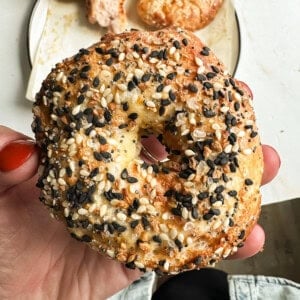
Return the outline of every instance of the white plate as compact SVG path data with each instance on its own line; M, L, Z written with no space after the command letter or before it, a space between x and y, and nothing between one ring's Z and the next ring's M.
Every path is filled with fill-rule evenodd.
M28 31L28 44L29 58L33 68L27 89L26 98L30 100L34 99L36 93L39 89L42 81L51 70L56 63L67 57L74 55L80 48L87 47L99 40L106 30L101 28L97 25L92 25L87 22L84 1L56 0L37 0L31 15ZM211 48L227 67L230 73L234 74L239 60L240 44L239 24L235 10L230 0L225 0L223 5L216 17L205 29L194 32L200 38ZM128 29L132 28L141 29L149 29L140 20L136 12L136 0L127 0L127 5Z

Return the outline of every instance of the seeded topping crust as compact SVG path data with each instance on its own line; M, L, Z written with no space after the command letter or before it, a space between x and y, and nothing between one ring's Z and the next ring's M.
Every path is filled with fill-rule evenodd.
M94 249L133 268L138 268L143 271L155 270L158 274L179 272L211 265L237 251L257 221L260 209L260 195L259 188L263 171L262 152L250 95L226 70L210 49L191 33L180 29L170 28L154 32L131 31L117 35L107 34L98 43L87 49L82 49L73 57L57 64L43 83L33 108L34 116L32 127L41 150L41 164L37 186L41 188L41 201L51 210L51 214L65 223L73 238L88 244ZM139 158L141 148L140 137L151 134L156 134L168 150L168 161L150 165Z
M179 26L188 30L196 31L202 28L209 24L214 19L224 0L139 0L137 6L137 11L141 19L146 23L157 28L162 28L168 26Z

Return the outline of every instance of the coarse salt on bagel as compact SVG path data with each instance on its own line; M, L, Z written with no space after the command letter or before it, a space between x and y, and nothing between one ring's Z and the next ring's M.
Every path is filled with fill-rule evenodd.
M43 83L33 108L34 116L33 128L41 153L40 175L37 186L41 188L41 200L57 219L63 220L74 238L89 245L94 249L133 268L138 268L143 271L154 270L158 273L172 273L211 265L233 253L241 246L257 221L260 209L260 195L259 188L263 171L262 152L249 92L232 77L208 47L191 33L177 28L170 28L154 32L131 31L116 35L107 34L96 44L87 49L81 49L75 56L57 64ZM152 164L145 163L140 157L141 136L156 134L168 150L168 161Z

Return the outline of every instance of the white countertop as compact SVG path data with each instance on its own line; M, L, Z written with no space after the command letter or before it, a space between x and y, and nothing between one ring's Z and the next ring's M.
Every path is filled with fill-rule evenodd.
M260 132L263 142L274 146L280 153L282 160L282 166L278 177L270 184L262 189L264 204L300 197L300 185L298 181L300 169L300 128L298 120L300 120L300 58L299 54L300 44L299 34L300 22L298 14L300 10L300 0L290 0L287 6L278 1L264 1L254 0L250 1L236 0L235 3L240 23L242 39L241 46L241 55L236 77L248 83L254 94L254 101ZM0 23L1 44L0 51L1 88L0 93L0 124L5 125L32 136L30 125L32 120L31 109L31 103L25 100L25 94L30 72L27 53L27 26L29 17L34 0L21 1L15 0L1 2Z

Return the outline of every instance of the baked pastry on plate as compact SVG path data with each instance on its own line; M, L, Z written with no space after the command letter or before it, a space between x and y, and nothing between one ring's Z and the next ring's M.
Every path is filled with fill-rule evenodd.
M140 17L144 22L156 28L161 28L169 26L177 26L194 31L202 28L209 24L215 17L224 0L138 0L137 10Z

